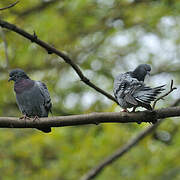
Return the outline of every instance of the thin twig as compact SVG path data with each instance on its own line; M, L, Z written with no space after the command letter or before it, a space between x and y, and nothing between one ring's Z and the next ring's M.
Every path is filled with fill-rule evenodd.
M91 82L83 73L78 66L78 65L75 64L73 60L63 53L52 46L51 46L45 42L39 39L36 34L34 34L32 35L22 29L21 29L14 25L0 19L0 26L4 28L8 29L15 32L19 34L27 39L28 39L32 42L36 43L37 44L43 48L49 53L47 54L51 54L53 53L60 57L73 68L83 82L89 86L105 96L118 104L117 100L110 94L106 92Z
M100 174L104 168L105 168L109 165L113 163L113 162L117 160L121 157L126 153L128 152L143 139L157 128L164 120L165 119L160 119L156 124L152 125L139 133L139 134L131 139L122 147L121 147L109 156L103 161L96 166L94 167L88 172L83 176L82 177L80 180L90 180L94 178ZM177 106L180 102L180 98L179 98L170 106L172 107ZM164 116L163 118L165 118Z
M155 100L153 104L152 108L155 109L156 103L160 100L165 100L163 98L167 96L173 91L177 89L176 87L173 87L173 80L171 80L170 90L166 93Z
M6 7L0 8L0 10L3 10L8 9L14 6L18 3L20 2L18 1L15 2Z
M3 41L4 47L5 56L6 60L6 69L10 68L9 67L9 62L8 51L8 47L5 35L3 30L1 27L1 36Z

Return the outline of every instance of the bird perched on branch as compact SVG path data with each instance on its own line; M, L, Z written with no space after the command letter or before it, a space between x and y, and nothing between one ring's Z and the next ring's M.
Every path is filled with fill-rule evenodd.
M24 116L22 117L25 119L29 117L33 117L36 119L40 117L48 117L48 113L51 112L51 107L52 107L50 95L47 88L45 84L40 81L35 81L30 79L26 73L23 70L19 69L15 69L10 72L9 77L9 81L13 80L15 82L14 85L14 90L16 94L16 99L18 106L20 110ZM46 127L48 128L42 128L38 129L46 133L51 132L51 127Z
M145 85L144 80L147 74L150 74L151 69L150 65L146 64L140 64L134 71L130 71L122 74L120 74L115 78L114 83L114 94L119 104L124 110L125 111L127 111L127 108L132 108L133 106L133 110L134 112L136 108L140 106L145 108L149 110L152 110L150 103L155 100L157 95L161 93L164 89L164 85L153 88L149 87Z

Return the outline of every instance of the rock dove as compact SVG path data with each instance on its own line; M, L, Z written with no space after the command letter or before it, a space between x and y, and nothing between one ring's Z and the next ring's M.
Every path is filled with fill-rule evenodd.
M160 86L153 88L146 86L144 83L145 76L150 73L151 69L150 65L146 64L140 64L134 71L130 71L122 74L120 74L115 78L114 83L114 95L119 104L124 110L125 111L127 111L127 108L132 108L133 106L133 111L135 111L136 107L140 106L145 108L149 110L152 110L150 103L155 100L157 95L161 93L164 89L163 88L165 85Z
M48 113L51 112L51 107L52 107L50 95L47 88L45 84L40 81L35 81L30 79L24 71L20 69L13 69L9 74L9 81L13 80L15 82L14 85L14 90L16 94L16 100L19 108L22 113L25 117L35 117L33 118L42 117L48 117ZM51 127L47 127L49 128L42 128L38 130L40 130L46 133L51 132Z

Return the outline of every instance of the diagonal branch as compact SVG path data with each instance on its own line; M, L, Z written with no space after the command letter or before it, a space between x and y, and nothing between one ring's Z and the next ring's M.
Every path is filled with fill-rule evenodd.
M57 117L41 118L34 122L34 119L23 120L18 118L12 117L0 117L0 128L12 128L10 127L17 128L39 128L54 127L75 126L80 125L97 124L95 125L102 123L131 123L148 122L154 122L154 120L159 119L171 117L175 117L180 116L180 107L168 107L170 108L165 108L159 109L152 111L144 111L132 113L122 112L109 112L93 113L80 115L58 116Z
M113 101L117 103L116 99L110 94L106 92L100 88L98 87L94 84L85 76L84 75L78 66L78 65L75 64L72 59L71 59L66 55L52 46L43 41L39 39L35 33L32 35L22 29L21 29L14 25L0 19L0 26L3 28L5 28L15 32L19 34L27 39L28 39L32 42L36 43L37 44L43 48L49 53L47 54L51 54L53 53L60 57L73 68L83 82L89 86L105 96Z
M79 180L90 180L94 178L106 167L122 156L127 152L134 146L138 144L139 142L140 141L153 131L160 123L161 122L159 122L154 125L152 125L148 128L147 128L139 133L139 134L131 139L130 140L129 142L122 147L121 147L117 150L111 155L108 157L98 165L94 168L92 169Z
M0 10L4 10L10 8L14 6L18 3L20 2L18 1L15 2L6 7L2 8L0 8Z
M121 147L117 150L111 155L109 156L103 161L93 168L87 173L83 176L82 176L81 180L90 180L94 178L100 174L104 168L111 164L115 161L119 159L121 157L127 152L129 151L143 139L157 128L164 120L165 116L164 117L160 117L159 115L159 119L160 119L156 124L152 125L139 133L138 135L129 140L129 142L122 147ZM180 103L180 98L179 98L172 104L170 109L176 106ZM172 88L174 86L171 86L171 90ZM178 110L180 107L177 107ZM155 110L158 111L162 111L160 110Z

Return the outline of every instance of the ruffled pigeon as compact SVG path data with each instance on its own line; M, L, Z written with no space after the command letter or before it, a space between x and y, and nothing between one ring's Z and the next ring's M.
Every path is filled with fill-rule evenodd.
M135 111L136 107L140 106L145 108L149 110L152 110L150 103L155 100L157 95L161 93L164 89L163 88L165 85L160 86L153 88L146 86L144 83L145 76L150 73L151 69L150 65L146 64L140 64L134 71L130 71L122 74L120 74L115 78L114 83L114 94L119 104L124 110L125 111L127 111L127 108L132 108L133 106L133 111Z
M43 117L48 117L48 113L51 112L51 107L52 107L50 95L47 88L45 84L39 81L35 81L30 79L24 71L20 69L15 69L10 72L9 77L10 75L9 81L13 80L15 82L14 85L14 90L16 94L16 100L19 108L22 113L25 117L36 117L34 118ZM48 128L42 128L38 130L40 130L46 133L51 132L51 127L46 127Z

